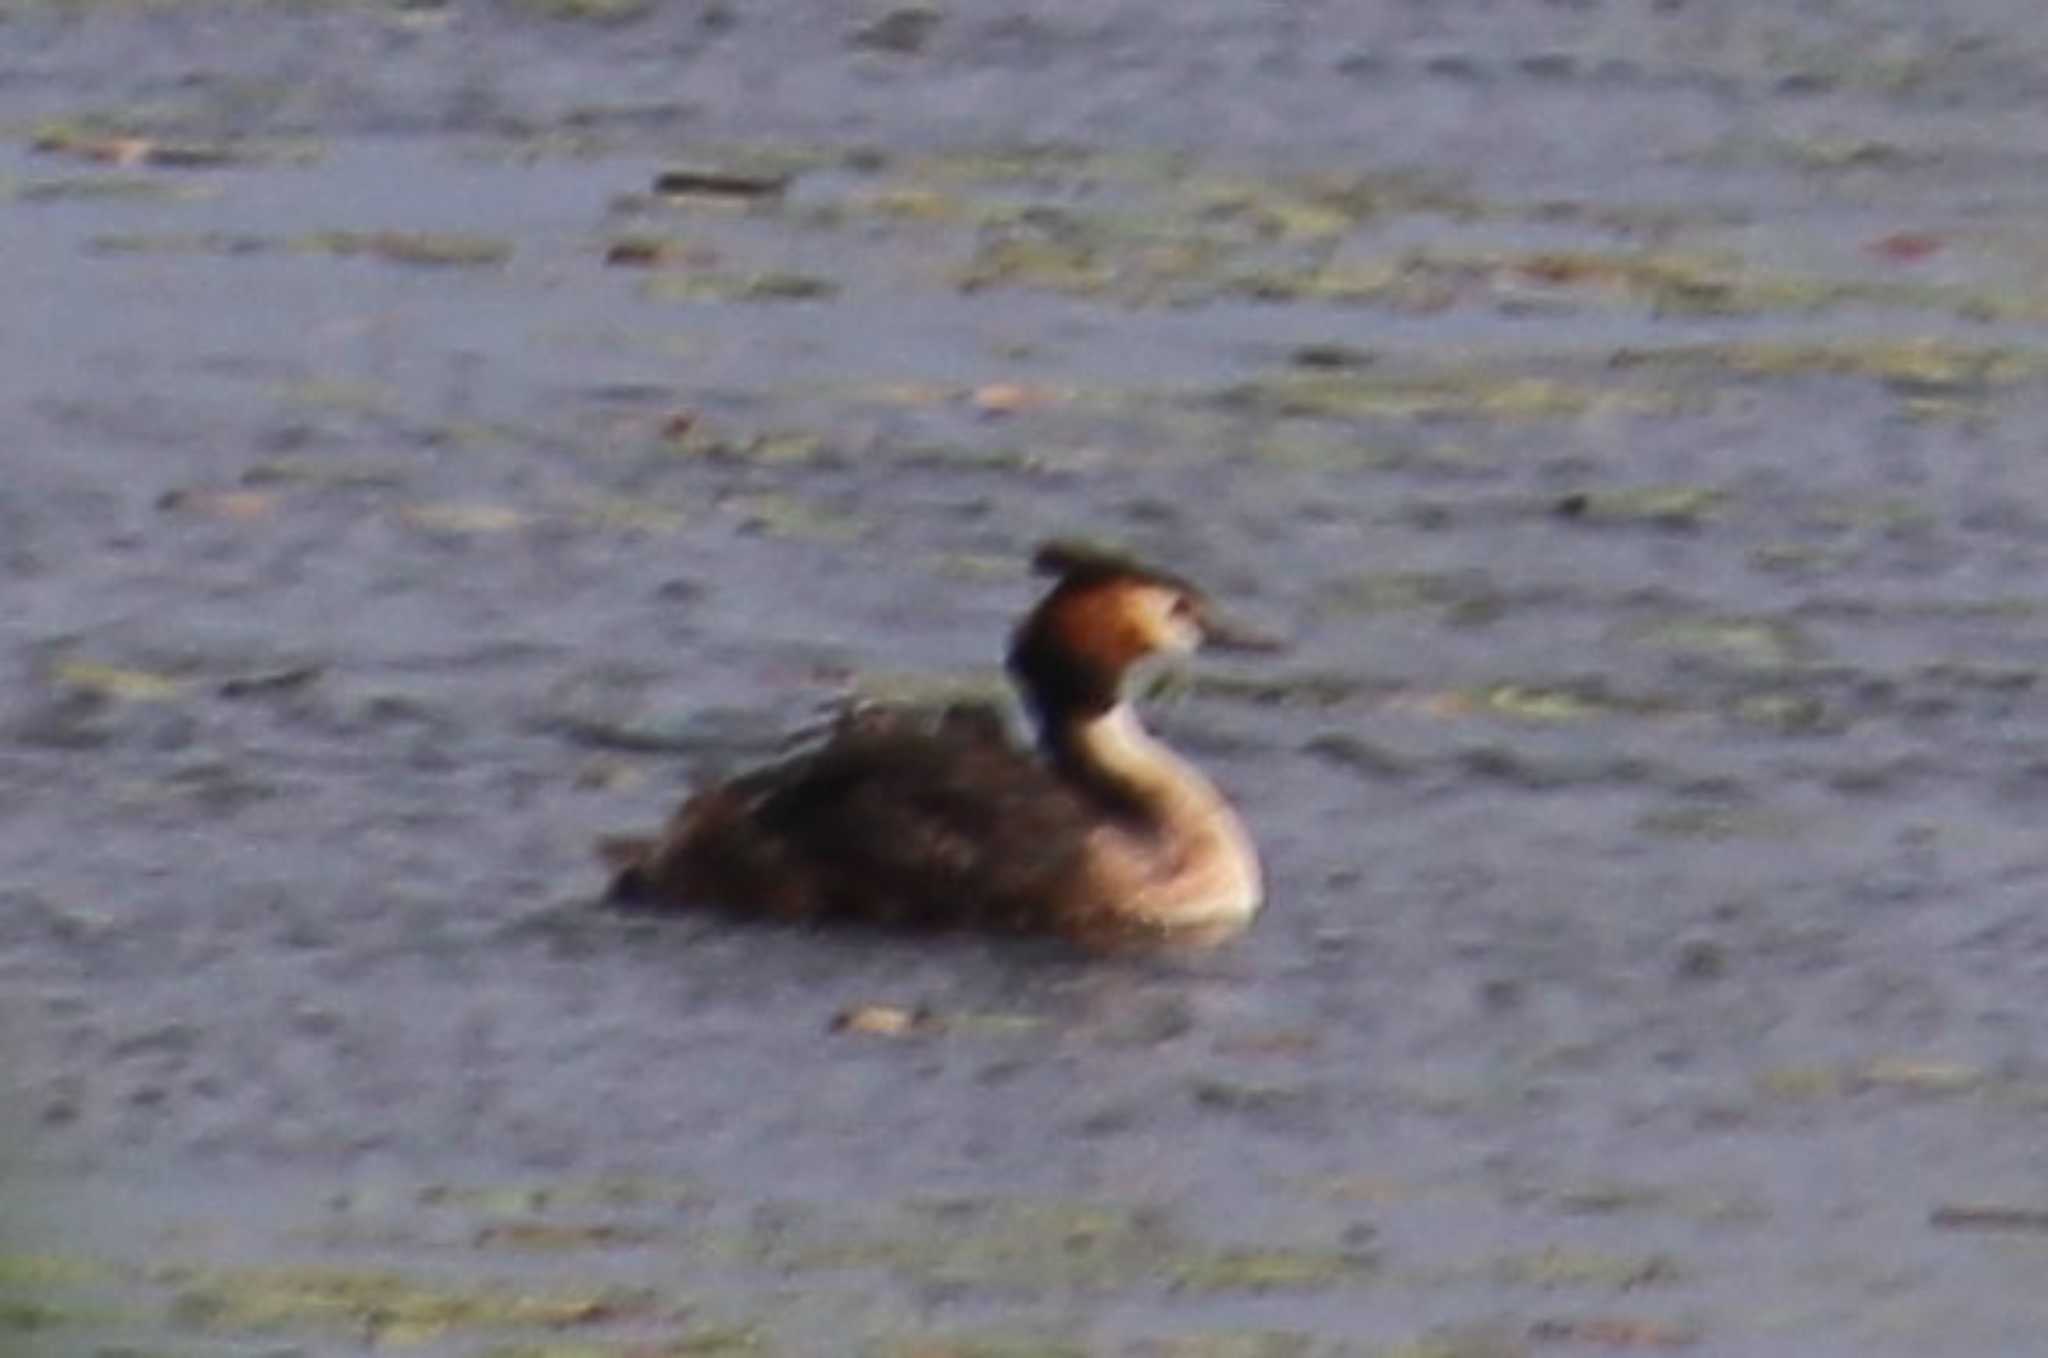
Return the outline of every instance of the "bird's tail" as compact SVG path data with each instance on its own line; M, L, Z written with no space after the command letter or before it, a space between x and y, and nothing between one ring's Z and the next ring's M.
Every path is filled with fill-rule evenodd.
M622 905L644 904L649 896L646 869L658 846L655 839L644 836L606 836L599 839L595 847L598 859L612 869L613 875L605 896L606 903Z

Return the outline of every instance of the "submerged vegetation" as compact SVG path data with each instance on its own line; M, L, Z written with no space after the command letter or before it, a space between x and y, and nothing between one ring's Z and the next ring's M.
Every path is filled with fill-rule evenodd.
M2003 1352L2048 1328L2037 1270L2044 804L2048 806L2048 249L2041 244L2040 37L1998 4L1282 5L883 0L846 7L637 0L0 0L0 204L15 313L0 541L13 649L0 711L0 1175L98 1194L46 1232L29 1196L0 1198L0 1349L146 1358L368 1353L444 1358L1500 1358L1714 1351ZM1148 965L602 914L589 841L714 774L789 750L840 700L1012 706L999 652L1040 536L1113 538L1186 570L1293 649L1256 667L1210 653L1142 691L1164 730L1243 806L1269 863L1271 910L1230 952Z
M1619 1255L1562 1246L1420 1265L1355 1245L1218 1245L1187 1235L1161 1205L1082 1201L921 1197L851 1215L843 1208L789 1201L760 1203L737 1215L700 1190L648 1192L566 1183L558 1187L431 1187L332 1207L337 1216L289 1245L297 1255L316 1245L320 1261L246 1266L176 1261L176 1245L110 1262L60 1256L0 1255L0 1335L64 1330L202 1337L215 1342L354 1343L379 1351L464 1349L509 1357L774 1354L809 1351L804 1336L825 1317L838 1316L840 1351L878 1354L1123 1354L1133 1358L1372 1354L1296 1332L1247 1330L1218 1319L1228 1298L1289 1297L1297 1302L1368 1287L1418 1295L1470 1289L1592 1300L1674 1285L1680 1265L1665 1254ZM1176 1325L1108 1347L1085 1336L1084 1316L1095 1301L1137 1293L1167 1297ZM874 1297L847 1313L848 1287L878 1284L889 1293L1006 1307L1029 1323L936 1330L917 1322L920 1307ZM509 1231L547 1240L545 1280L493 1279L492 1256ZM622 1250L635 1273L664 1280L652 1286L581 1280ZM1643 1214L1692 1211L1692 1204L1637 1190L1626 1209ZM1559 1194L1567 1213L1617 1210L1604 1200ZM747 1295L775 1295L775 1305L751 1310ZM190 1227L165 1224L168 1243Z

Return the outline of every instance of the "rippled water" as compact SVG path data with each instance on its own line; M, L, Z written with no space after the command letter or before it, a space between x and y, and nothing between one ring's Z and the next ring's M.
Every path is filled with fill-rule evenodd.
M1939 1207L2041 1205L2048 695L2043 42L2026 6L1212 4L952 6L823 14L802 8L10 9L0 23L0 202L15 324L0 328L5 694L0 720L0 1005L13 1192L0 1245L0 1335L53 1352L1348 1354L2025 1352L2044 1320L2029 1218L1932 1218ZM1204 661L1158 685L1151 711L1240 800L1268 858L1271 910L1243 942L1200 960L1104 962L971 940L929 945L600 915L592 838L659 818L692 781L766 752L840 693L987 680L1038 536L1082 532L1154 553L1296 641L1284 658ZM741 202L651 192L676 164L763 177ZM862 1003L925 1015L898 1040L830 1031Z

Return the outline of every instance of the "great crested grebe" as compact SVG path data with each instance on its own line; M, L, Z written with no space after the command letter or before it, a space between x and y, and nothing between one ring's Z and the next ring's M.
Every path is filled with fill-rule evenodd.
M934 716L890 708L850 709L820 747L693 795L657 838L607 840L601 853L617 870L611 900L651 908L699 906L790 921L859 920L888 926L1052 933L1097 948L1217 942L1243 929L1262 903L1261 870L1252 842L1231 806L1204 775L1145 731L1122 690L1131 668L1155 654L1190 652L1201 642L1267 650L1275 643L1224 627L1192 584L1114 553L1051 542L1037 549L1033 568L1057 581L1014 631L1007 663L1036 727L1037 749L1020 749L994 711L961 704Z

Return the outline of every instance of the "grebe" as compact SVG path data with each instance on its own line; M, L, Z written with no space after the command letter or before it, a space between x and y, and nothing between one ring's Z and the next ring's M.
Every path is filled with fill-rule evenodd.
M651 908L702 906L790 921L858 920L890 926L1053 933L1094 948L1217 942L1245 928L1262 902L1260 866L1250 837L1227 801L1205 776L1144 730L1123 691L1128 672L1152 654L1189 652L1201 643L1267 650L1275 643L1220 625L1200 590L1176 576L1096 548L1048 542L1034 555L1034 570L1057 581L1014 631L1007 664L1037 730L1037 750L1019 749L994 710L960 703L935 714L883 707L848 710L822 746L691 796L657 838L605 840L600 852L617 870L611 900Z

